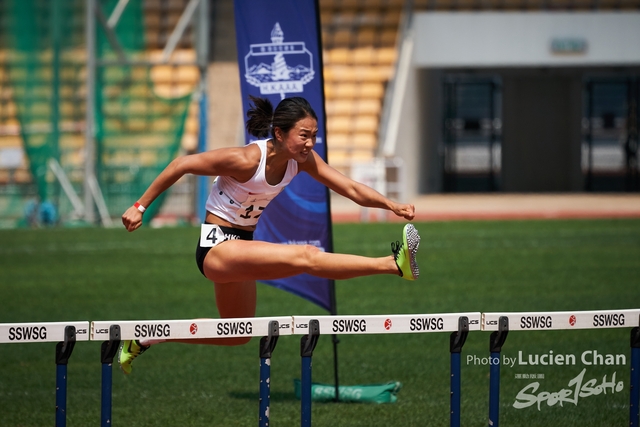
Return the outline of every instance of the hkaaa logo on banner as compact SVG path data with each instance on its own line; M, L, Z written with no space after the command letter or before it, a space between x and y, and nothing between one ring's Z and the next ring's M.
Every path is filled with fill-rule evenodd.
M262 95L279 94L283 100L288 93L303 93L304 85L313 80L315 73L313 67L313 55L306 47L304 42L284 42L284 34L278 22L276 22L271 32L271 43L250 44L248 53L245 57L245 78L248 83L259 88Z

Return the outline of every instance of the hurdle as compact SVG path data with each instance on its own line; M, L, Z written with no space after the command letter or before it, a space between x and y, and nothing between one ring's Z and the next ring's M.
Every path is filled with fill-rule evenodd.
M0 343L32 343L57 342L55 350L56 374L56 398L55 423L56 427L65 427L67 410L67 365L74 348L76 341L89 341L89 322L47 322L45 323L22 323L0 324Z
M475 312L463 313L398 315L328 316L293 316L293 335L304 335L301 342L302 349L312 337L318 337L324 334L389 334L450 332L450 367L451 371L450 388L450 424L455 427L460 426L461 390L461 359L460 354L469 331L481 331L481 312ZM311 400L312 395L311 366L311 352L301 352L303 371L301 381L301 427L309 427L311 423Z
M101 404L102 410L102 427L111 426L111 401L112 397L111 382L112 359L120 341L147 339L164 339L168 340L255 337L265 338L264 343L261 339L260 357L261 361L260 378L260 394L259 417L260 426L265 427L269 426L270 384L270 364L271 354L275 348L277 337L292 334L292 316L254 318L212 319L150 320L108 321L91 321L91 340L103 341L101 359L103 363L102 392Z
M499 427L500 366L500 353L509 331L557 330L625 328L632 327L631 333L630 404L629 426L634 427L639 427L640 363L640 309L621 310L581 311L543 312L493 313L482 313L482 330L493 331L490 337L490 353L492 362L490 372L489 427Z
M461 353L469 331L491 331L489 346L491 357L489 387L489 427L499 427L500 375L501 351L508 335L512 331L630 328L630 349L631 353L629 423L630 427L640 427L640 309L548 312L457 313L431 314L320 316L289 316L254 318L102 321L84 322L10 323L0 325L0 343L23 343L56 342L56 405L55 426L66 427L67 401L67 365L77 341L103 341L100 354L102 367L101 426L112 426L111 412L112 400L112 371L113 359L122 340L143 339L163 339L167 340L251 337L260 337L260 382L259 427L270 426L270 374L271 358L280 336L300 335L301 375L301 427L311 427L312 377L312 355L321 335L400 334L450 332L450 426L459 427L461 410Z

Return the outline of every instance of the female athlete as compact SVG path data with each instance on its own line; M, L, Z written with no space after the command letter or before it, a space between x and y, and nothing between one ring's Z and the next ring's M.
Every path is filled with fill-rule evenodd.
M313 150L318 129L316 115L309 103L302 97L284 98L274 110L270 100L251 96L252 105L247 114L246 128L249 133L260 139L243 147L225 148L176 158L158 176L135 204L122 215L122 222L129 233L141 227L144 210L163 192L185 174L216 176L206 204L206 218L196 250L196 262L202 274L214 283L216 303L221 318L244 318L256 316L256 280L271 280L305 273L329 279L344 279L377 274L393 274L409 280L417 280L419 273L416 258L420 237L412 224L405 224L401 241L392 243L392 255L377 258L324 252L312 245L298 245L278 244L252 240L261 211L301 172L305 172L330 189L364 207L387 209L400 217L411 220L415 217L414 205L394 202L367 186L352 180L331 167ZM119 354L119 363L124 373L131 373L133 360L151 346L164 340L123 341ZM186 339L178 342L223 345L242 345L251 338Z

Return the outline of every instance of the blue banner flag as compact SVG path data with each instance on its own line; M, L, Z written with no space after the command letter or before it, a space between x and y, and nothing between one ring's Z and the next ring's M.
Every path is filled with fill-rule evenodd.
M327 152L325 133L324 100L320 33L317 0L234 0L235 20L240 80L244 111L248 111L250 104L249 95L266 98L276 107L281 100L287 97L300 96L308 100L318 116L318 131L315 150L326 162ZM332 253L331 224L328 189L306 174L301 172L268 207L262 215L255 233L255 239L284 244L309 244ZM307 299L333 313L335 309L335 300L333 296L333 281L304 274L280 280L266 281L265 283L288 291ZM254 137L245 132L245 140L248 144Z

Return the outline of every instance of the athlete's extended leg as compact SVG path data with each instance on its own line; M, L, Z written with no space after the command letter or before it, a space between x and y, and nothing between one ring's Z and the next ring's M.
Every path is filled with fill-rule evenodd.
M205 275L215 283L216 301L220 316L224 318L245 318L254 316L256 307L256 291L255 280L266 280L306 273L326 278L341 279L378 274L397 274L409 280L414 280L420 275L415 259L420 240L420 236L412 225L408 223L403 230L403 239L392 245L393 256L374 258L353 255L326 253L313 246L307 245L285 245L254 241L230 240L211 249L205 258L204 267ZM131 362L148 348L137 341L124 341L120 349L119 360L122 370L126 373L131 373ZM193 344L240 345L248 342L251 338L216 338L210 339L180 340L176 341Z
M412 224L407 224L403 231L403 240L392 244L393 255L385 257L375 258L354 255L323 252L314 246L308 245L294 245L276 244L259 241L230 240L222 243L210 250L204 261L204 271L206 276L218 283L235 282L249 280L269 280L287 277L303 273L330 279L344 279L377 274L395 274L410 280L417 279L419 272L415 260L420 238Z

